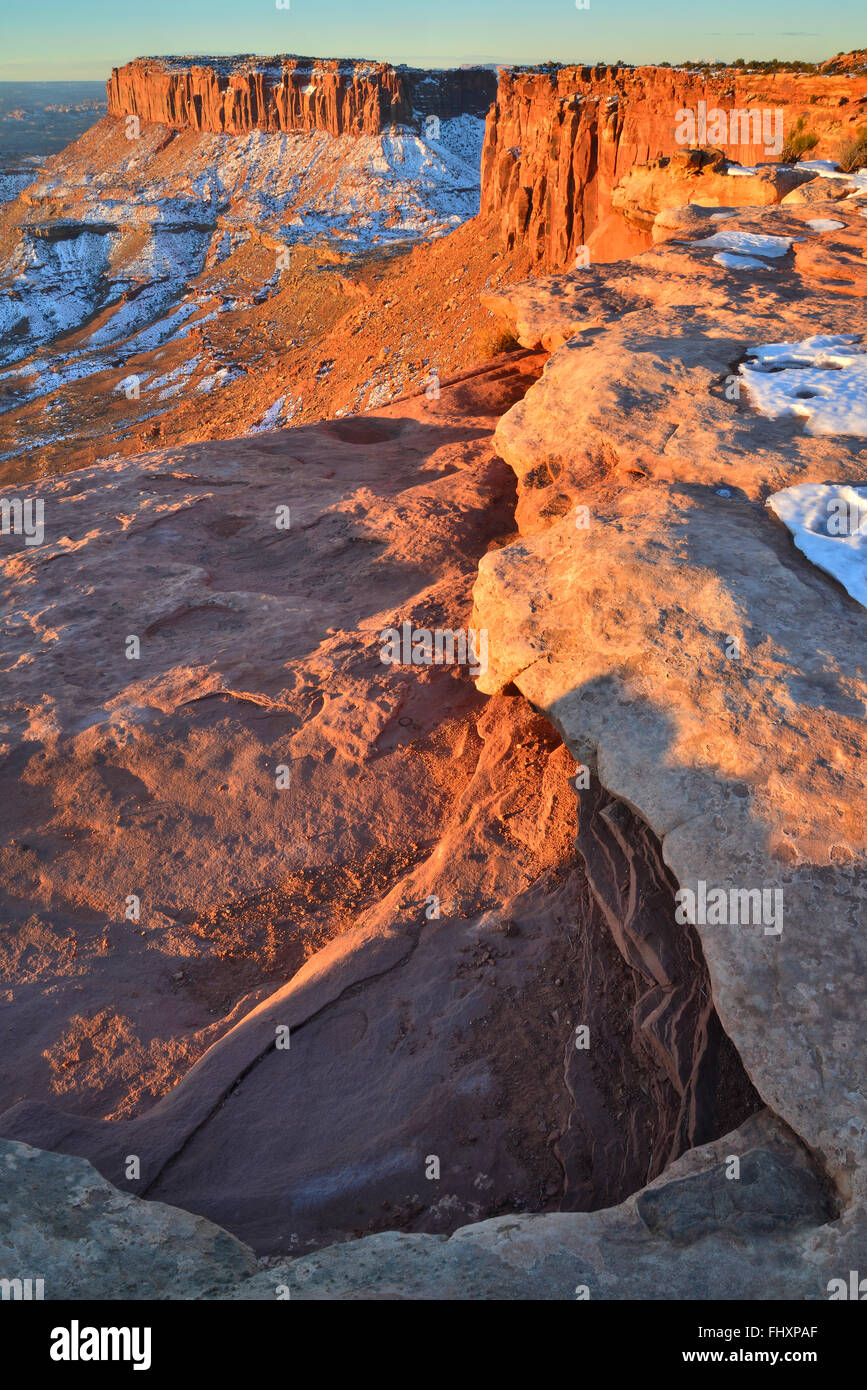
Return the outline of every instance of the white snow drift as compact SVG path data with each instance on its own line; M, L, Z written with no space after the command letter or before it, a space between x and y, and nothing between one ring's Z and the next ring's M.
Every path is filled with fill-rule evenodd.
M791 248L793 238L748 232L736 229L719 231L708 237L692 241L686 244L701 247L717 248L722 251L774 258L782 256Z
M796 545L812 563L838 581L854 599L867 608L867 486L849 486L837 484L804 484L785 489L771 496L766 504L783 522L792 534Z
M857 335L817 335L800 342L767 344L749 349L747 362L739 367L753 407L770 418L801 417L806 420L806 432L815 435L843 434L867 437L867 354Z

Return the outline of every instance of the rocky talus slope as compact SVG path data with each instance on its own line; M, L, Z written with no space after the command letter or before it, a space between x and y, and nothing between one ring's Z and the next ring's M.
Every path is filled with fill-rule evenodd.
M47 539L38 547L3 538L9 609L3 773L19 800L2 797L11 1046L4 1048L2 1155L12 1181L0 1228L24 1275L54 1269L52 1296L110 1296L102 1269L86 1266L68 1242L68 1210L108 1255L133 1230L138 1296L155 1296L164 1230L180 1233L171 1284L203 1297L384 1298L828 1297L828 1283L864 1266L863 933L867 611L803 557L763 502L772 491L804 481L867 483L863 438L757 413L739 368L755 345L862 331L867 219L852 197L750 210L661 209L651 230L657 244L630 262L518 284L489 298L525 351L375 413L238 441L164 451L43 482ZM488 638L486 668L382 665L381 630L469 624ZM675 894L767 892L774 912L763 919L679 921ZM274 529L277 506L292 506L290 530ZM141 896L140 920L124 916L129 893ZM142 638L137 662L124 655L129 634Z

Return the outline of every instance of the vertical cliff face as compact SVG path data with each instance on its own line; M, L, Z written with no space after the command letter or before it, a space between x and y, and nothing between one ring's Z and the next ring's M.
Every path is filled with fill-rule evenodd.
M107 85L110 116L137 115L141 120L209 132L240 134L256 129L272 132L323 130L331 134L378 135L391 124L410 124L431 113L443 119L466 114L484 116L496 93L496 76L486 68L426 71L352 60L322 60L291 55L267 58L141 58L113 71Z
M867 85L865 76L734 73L730 70L706 79L699 73L655 67L629 69L599 66L537 71L502 71L496 101L489 114L482 163L482 211L500 224L510 244L523 240L541 269L563 269L573 262L578 246L589 245L593 260L610 260L641 248L629 243L629 233L619 219L611 219L611 191L631 167L684 150L678 139L678 111L699 108L779 113L784 137L803 115L806 129L820 137L814 154L831 157L863 116ZM779 157L753 141L724 146L731 159L747 166ZM753 138L757 133L752 119L743 131ZM719 143L708 128L705 144Z
M696 115L696 145L722 146L731 159L745 166L778 159L783 140L803 117L805 130L819 138L814 154L831 157L864 118L867 74L721 71L710 75L672 68L568 67L540 70L501 70L499 81L490 68L423 70L374 62L279 55L268 56L140 58L112 72L108 87L109 115L211 133L326 131L332 135L375 136L395 125L420 127L426 117L488 116L482 163L482 210L511 245L522 244L540 269L555 270L570 266L579 247L588 246L593 261L613 260L645 248L649 238L612 213L612 191L632 167L685 151L684 131L677 112L690 111ZM723 135L698 120L702 109L741 113L745 119Z

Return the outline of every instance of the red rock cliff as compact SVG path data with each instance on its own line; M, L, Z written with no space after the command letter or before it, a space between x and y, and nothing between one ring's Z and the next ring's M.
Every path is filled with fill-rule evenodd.
M267 58L141 58L113 71L107 85L109 114L123 117L135 113L141 120L213 132L240 134L255 129L277 132L320 129L333 134L378 134L393 123L415 124L422 115L434 114L443 119L464 114L485 115L496 93L496 77L489 69L479 68L433 72L360 61L315 59L290 55Z
M723 110L781 111L783 134L788 135L802 114L806 129L820 137L812 156L835 157L838 148L867 117L867 75L815 75L784 72L768 74L724 72L706 79L697 73L663 68L564 67L549 71L504 70L488 120L482 162L482 211L500 223L511 245L523 239L540 269L561 269L572 263L578 246L589 245L594 260L625 254L623 245L606 245L615 234L610 215L612 190L630 167L683 150L676 138L678 109L697 110L700 101ZM745 165L775 159L761 144L725 146L728 157Z

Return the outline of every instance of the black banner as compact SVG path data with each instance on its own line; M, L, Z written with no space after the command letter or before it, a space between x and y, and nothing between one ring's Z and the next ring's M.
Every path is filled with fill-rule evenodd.
M680 1366L699 1375L716 1366L725 1369L798 1367L827 1376L856 1364L865 1325L859 1309L847 1302L762 1303L576 1302L532 1306L487 1302L482 1307L442 1302L405 1301L387 1313L376 1301L330 1302L274 1298L273 1302L205 1302L1 1303L4 1360L14 1357L21 1371L38 1371L61 1384L70 1377L93 1379L101 1374L139 1376L178 1373L201 1377L261 1374L271 1362L288 1373L318 1346L309 1339L323 1333L329 1372L334 1373L334 1353L345 1347L356 1374L361 1360L375 1349L369 1338L395 1330L416 1335L427 1381L438 1349L454 1370L456 1354L464 1362L470 1346L489 1371L500 1349L510 1357L517 1333L526 1355L541 1356L541 1347L528 1340L528 1332L557 1337L558 1357L574 1359L577 1374L592 1371L663 1373ZM401 1356L400 1367L391 1362L391 1375L403 1379L414 1367ZM452 1327L462 1336L458 1345L449 1336Z

